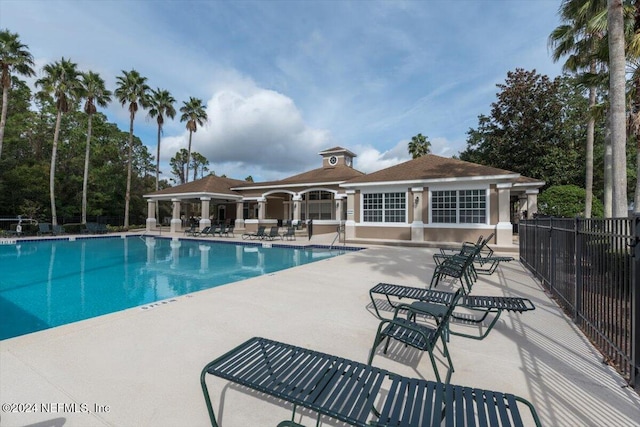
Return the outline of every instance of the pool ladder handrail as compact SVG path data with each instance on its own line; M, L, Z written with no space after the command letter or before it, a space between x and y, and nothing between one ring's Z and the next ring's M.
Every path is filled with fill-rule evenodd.
M330 246L330 251L334 247L336 240L340 241L340 236L344 231L344 225L340 224L337 228L336 236L334 238L331 245ZM346 246L346 239L343 239L343 247Z

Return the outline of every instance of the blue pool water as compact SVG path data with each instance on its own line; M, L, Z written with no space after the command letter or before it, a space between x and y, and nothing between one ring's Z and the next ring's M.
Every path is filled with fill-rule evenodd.
M143 238L135 236L126 238L95 238L91 239L32 241L0 245L0 340L146 304L328 258L340 252L314 248L262 247L261 243L248 245L187 240L174 240L162 238Z

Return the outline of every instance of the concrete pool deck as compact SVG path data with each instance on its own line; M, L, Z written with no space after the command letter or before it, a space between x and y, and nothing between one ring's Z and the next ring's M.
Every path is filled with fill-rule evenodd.
M203 365L253 336L261 336L363 362L367 360L379 320L373 315L368 290L380 281L421 287L432 277L434 249L370 245L366 250L347 253L341 256L180 297L147 309L135 308L7 340L0 341L0 403L4 404L0 417L0 426L62 427L121 426L208 426L209 421L198 378ZM451 383L515 393L533 402L544 426L640 426L640 398L612 368L602 363L602 357L518 261L503 264L492 276L481 276L472 291L476 294L530 297L537 310L520 314L504 313L488 337L481 342L452 335L449 346L455 369ZM218 421L225 427L274 426L291 415L291 406L212 377L208 380ZM427 354L393 347L387 356L378 350L372 364L407 376L435 379ZM301 410L303 425L316 425L312 414ZM322 425L337 426L344 424L324 419ZM8 412L5 404L16 404ZM454 323L451 328L468 328ZM327 243L313 238L312 243ZM39 412L23 413L34 408Z

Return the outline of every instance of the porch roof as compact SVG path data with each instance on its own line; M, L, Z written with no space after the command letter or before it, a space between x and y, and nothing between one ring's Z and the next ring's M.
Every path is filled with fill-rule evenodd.
M238 200L242 198L240 194L230 189L239 184L246 183L246 181L210 175L201 179L161 190L143 196L146 198L157 200L168 200L173 198L184 199L188 198L209 197L216 199L225 199Z

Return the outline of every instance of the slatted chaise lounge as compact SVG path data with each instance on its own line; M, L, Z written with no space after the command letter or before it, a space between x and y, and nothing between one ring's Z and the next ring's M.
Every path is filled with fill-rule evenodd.
M279 426L300 426L295 420L296 407L300 406L318 413L318 426L322 415L356 427L377 427L404 426L408 427L451 426L524 426L525 419L529 424L531 419L539 427L541 423L533 405L523 398L510 394L404 377L376 367L335 356L262 338L254 337L206 365L201 373L200 380L212 427L218 426L206 381L207 374L221 378L293 404L292 420L280 422Z
M529 299L518 297L486 296L462 295L456 307L465 308L482 313L479 319L472 316L453 313L452 319L466 323L481 324L491 312L496 315L481 336L466 334L449 330L451 334L479 340L484 339L495 325L504 310L520 313L536 309L534 305ZM385 319L380 313L375 295L383 295L391 307L396 308L399 303L389 297L400 300L405 299L416 301L414 307L422 311L427 311L434 315L443 315L438 309L431 306L425 307L424 303L428 304L433 303L448 306L453 299L454 293L450 292L384 283L380 283L369 290L369 292L373 307L378 318Z
M509 262L515 259L509 256L499 256L494 253L493 249L488 246L488 242L494 237L494 232L483 240L481 235L476 243L465 242L460 249L449 249L441 248L439 253L433 255L434 262L438 265L453 256L466 254L478 248L473 262L479 266L474 266L474 273L488 275L493 274L501 262Z

